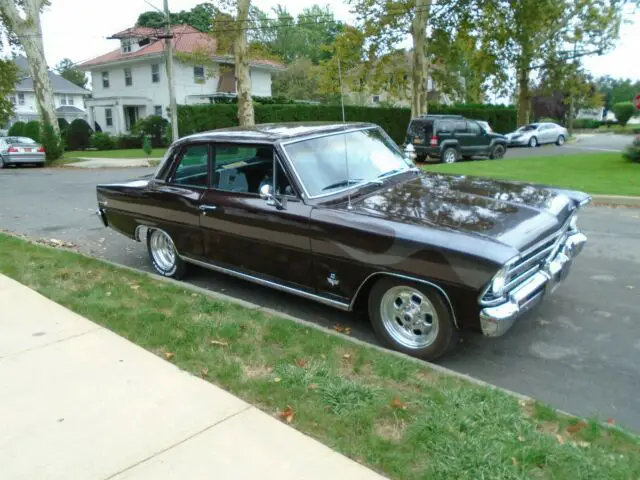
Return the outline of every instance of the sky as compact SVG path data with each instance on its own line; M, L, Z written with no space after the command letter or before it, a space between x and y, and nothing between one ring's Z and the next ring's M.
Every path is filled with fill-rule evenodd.
M145 0L52 0L52 5L46 9L42 16L42 24L46 55L49 66L52 67L65 57L75 62L80 62L101 55L118 47L117 41L105 38L134 24L139 14L152 8ZM615 49L610 53L601 57L589 57L584 59L585 67L596 76L607 75L640 80L640 16L639 12L626 14L626 19L632 23L623 26ZM253 4L265 11L269 10L278 3L285 5L292 14L296 15L304 8L316 3L329 5L334 12L337 19L353 23L354 18L345 2L338 0L253 0ZM169 0L170 11L188 10L204 0ZM152 4L162 8L162 0L148 0Z

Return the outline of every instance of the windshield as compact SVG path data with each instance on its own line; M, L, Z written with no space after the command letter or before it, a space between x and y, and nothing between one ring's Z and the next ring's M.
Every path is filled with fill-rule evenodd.
M289 144L284 147L309 196L315 196L334 193L354 185L380 181L385 176L410 169L413 165L407 160L389 137L378 128L369 129L319 137Z
M30 138L26 137L8 137L4 140L8 143L32 144L36 143L35 141Z

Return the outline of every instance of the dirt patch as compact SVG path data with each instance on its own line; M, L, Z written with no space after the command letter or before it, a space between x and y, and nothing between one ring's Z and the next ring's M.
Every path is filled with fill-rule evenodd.
M268 376L272 373L273 369L264 365L243 365L242 367L245 377L252 379L259 378L263 378Z
M375 425L375 431L378 436L384 439L395 443L400 441L403 437L406 426L403 422L399 422L390 420L385 420L380 422Z

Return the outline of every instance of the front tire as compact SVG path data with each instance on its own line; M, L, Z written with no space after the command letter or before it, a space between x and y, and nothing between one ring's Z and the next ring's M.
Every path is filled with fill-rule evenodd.
M442 163L450 164L455 163L458 159L458 153L456 149L452 147L447 147L442 153Z
M0 169L1 169L5 168L5 164L3 159L4 158L0 157Z
M496 144L491 150L489 157L491 159L499 159L503 158L506 152L506 150L505 146L501 144Z
M556 145L559 146L563 146L565 142L565 137L562 135L561 135L557 138L556 143Z
M528 146L532 148L534 148L538 146L539 145L538 141L536 137L531 137L528 143Z
M152 229L147 232L147 246L150 259L153 266L157 273L163 276L178 279L183 278L186 272L186 263L180 258L171 238L166 232L158 229Z
M369 296L368 309L372 326L379 339L388 347L411 356L431 361L441 356L457 343L458 333L454 325L452 315L441 294L434 289L422 284L391 278L381 278L373 287Z

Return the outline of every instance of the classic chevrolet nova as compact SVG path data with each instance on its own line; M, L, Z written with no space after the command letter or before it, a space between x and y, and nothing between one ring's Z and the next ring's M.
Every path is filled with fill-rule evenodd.
M132 182L97 186L98 212L104 224L140 242L146 242L153 267L161 275L181 279L194 264L349 311L358 310L366 312L379 339L391 348L425 359L434 360L456 344L461 330L478 330L491 337L504 334L519 316L537 304L565 278L572 262L587 241L577 227L577 211L591 199L584 193L535 185L419 171L380 127L370 124L306 124L269 124L212 131L182 138L173 144L155 174Z

